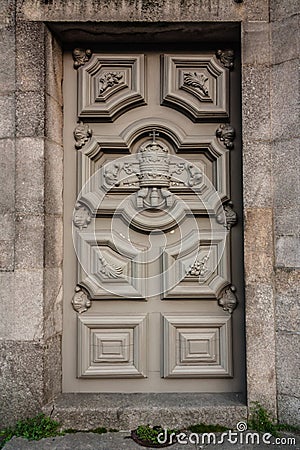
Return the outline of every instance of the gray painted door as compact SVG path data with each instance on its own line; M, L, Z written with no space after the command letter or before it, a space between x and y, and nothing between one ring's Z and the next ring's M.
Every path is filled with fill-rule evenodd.
M241 224L236 212L240 207L240 149L236 138L238 123L238 70L230 70L231 54L213 51L179 52L167 50L159 52L152 51L93 53L76 49L73 62L71 53L66 52L64 96L65 100L65 219L63 371L64 392L158 392L184 391L211 392L239 391L243 389L244 354Z

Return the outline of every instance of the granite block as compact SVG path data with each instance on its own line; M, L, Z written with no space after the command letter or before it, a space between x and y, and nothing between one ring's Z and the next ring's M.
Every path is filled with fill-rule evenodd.
M299 33L300 23L300 16L296 15L279 22L273 22L271 27L272 33L272 47L273 45L272 61L275 65L289 60L299 58L300 48L300 37Z
M47 94L46 97L46 120L45 124L46 132L46 137L54 142L59 145L62 145L62 134L63 118L63 114L62 107L57 101Z
M8 95L0 95L0 121L1 125L0 130L0 139L5 138L14 138L15 134L15 97L13 93Z
M267 142L251 141L247 141L243 143L243 189L244 207L272 207L273 203L273 184L272 173L271 144Z
M35 22L21 21L17 21L16 32L16 63L17 89L20 91L25 91L42 92L44 85L45 69L44 46L44 24Z
M45 267L57 267L61 266L63 257L63 223L62 218L52 215L47 215L45 219Z
M299 306L300 290L300 271L296 269L276 269L275 276L275 285L276 307L276 330L291 332L296 332L300 330L300 310Z
M62 92L63 72L63 68L62 49L56 38L54 36L47 28L45 34L45 43L46 65L46 80L45 78L46 86L46 92L51 96L61 105L63 104Z
M270 36L270 24L265 22L243 22L242 28L243 32L242 47L242 64L250 64L257 65L261 64L265 65L269 65L271 61Z
M57 335L47 340L44 346L44 390L45 402L48 402L53 399L53 397L61 393L62 385L62 369L61 346L61 335Z
M242 83L242 113L243 123L248 125L243 128L243 140L270 140L270 67L262 66L244 65L242 71L243 80Z
M299 382L300 376L300 334L296 332L280 332L282 331L276 333L276 358L277 380L277 389L280 394L284 394L300 398L300 386Z
M63 148L49 140L45 140L45 212L48 214L56 214L61 215L63 210Z
M244 212L244 227L245 239L244 243L245 259L245 276L246 284L251 283L270 283L273 276L274 257L273 240L273 212L272 208L246 208Z
M300 398L291 396L292 395L288 395L278 394L278 418L281 423L287 423L296 426L300 427L300 413L299 415L300 407Z
M12 213L15 208L15 143L13 139L0 139L0 152L1 156L0 161L0 213Z
M271 0L270 5L270 17L272 21L278 21L286 18L300 13L300 7L299 2L298 2L294 0L285 0L284 2L281 0Z
M17 137L44 137L44 95L42 89L37 91L17 92L16 97L16 133Z
M15 89L15 34L13 28L3 27L3 29L0 25L0 93L12 93Z
M37 138L24 138L16 140L16 208L19 213L26 214L43 214L44 210L44 140Z
M0 381L0 396L1 400L0 417L0 429L10 425L14 425L16 421L28 417L33 416L40 412L43 401L43 352L42 347L39 343L27 342L0 341L0 370L1 374Z
M285 140L296 137L299 137L300 95L299 86L299 64L297 60L291 60L278 65L273 66L272 71L271 83L272 83L271 99L272 117L272 135L273 139L278 139Z
M276 247L275 251L276 259L276 267L300 268L300 235L296 236L280 236L276 238Z
M43 216L31 215L24 215L18 214L16 218L16 235L15 246L16 250L15 263L17 269L34 269L43 268L44 258L44 220Z
M45 340L46 340L58 334L62 333L62 321L63 299L62 271L61 268L47 268L44 272L44 336Z

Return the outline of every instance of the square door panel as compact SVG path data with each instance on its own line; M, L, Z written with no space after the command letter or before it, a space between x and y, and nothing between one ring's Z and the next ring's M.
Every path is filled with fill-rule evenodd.
M146 359L147 353L146 349L147 315L86 315L84 316L78 316L78 378L142 378L146 377Z
M228 70L221 66L214 54L190 55L170 55L166 54L162 58L162 104L176 109L188 116L195 121L205 118L224 118L229 117L229 85Z
M146 104L144 88L144 55L117 55L111 56L99 54L94 54L89 62L79 69L78 88L78 116L88 118L96 118L101 121L111 121L129 109Z
M231 332L231 317L223 316L172 315L162 315L163 321L163 344L164 348L163 365L163 371L162 376L165 378L195 378L218 377L232 377Z

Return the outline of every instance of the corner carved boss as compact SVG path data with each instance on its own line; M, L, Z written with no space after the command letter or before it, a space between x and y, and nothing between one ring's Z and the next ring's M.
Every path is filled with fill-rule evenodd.
M221 224L228 230L230 230L232 226L236 225L237 221L237 216L236 212L232 209L233 203L230 201L224 205L223 206L223 211L220 212L216 217L216 221L220 224Z
M75 148L77 149L81 149L85 144L92 136L92 131L89 126L88 124L84 124L83 122L79 122L75 129L74 130L73 134L76 142L75 144Z
M223 310L232 314L237 305L237 299L235 293L236 289L235 286L231 285L225 287L218 299L218 304Z
M77 69L82 66L85 65L86 61L87 63L91 57L92 53L93 52L89 49L75 48L72 53L74 63L73 65L75 69Z
M216 56L220 61L223 65L224 67L230 70L233 70L234 66L234 51L230 49L220 50L220 49L216 51Z
M77 313L81 314L89 309L91 305L91 301L86 292L78 285L75 288L75 292L72 299L71 303L73 308Z
M234 146L233 142L235 138L235 129L229 124L221 124L217 130L216 131L216 135L219 139L224 144L227 149L232 149Z

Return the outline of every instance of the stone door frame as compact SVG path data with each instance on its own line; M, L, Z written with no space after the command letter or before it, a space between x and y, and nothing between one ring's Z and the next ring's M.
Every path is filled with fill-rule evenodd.
M27 340L33 342L37 358L41 364L40 369L34 369L31 382L36 392L36 402L32 409L45 404L61 393L61 366L62 303L63 205L62 199L63 179L63 152L62 133L63 103L61 86L62 76L62 47L50 28L66 20L73 20L71 13L60 11L60 17L52 10L43 5L34 10L26 9L26 1L18 12L16 26L17 67L16 72L17 97L16 101L17 137L17 157L19 161L19 181L16 186L16 195L20 205L19 209L34 230L27 239L28 248L36 249L38 237L45 244L40 250L42 256L23 269L32 271L36 277L34 289L25 299L28 317L32 317L26 336ZM246 313L247 403L258 401L276 416L275 326L274 312L274 256L272 196L265 183L258 193L257 186L261 186L261 177L269 177L267 165L254 172L252 167L268 157L271 137L270 126L270 42L268 17L265 9L256 11L231 1L228 10L222 9L217 17L215 11L207 11L199 21L212 22L232 21L241 24L242 74L243 171L244 191L244 249ZM111 20L104 15L101 19L107 28ZM129 29L135 33L134 24L129 22ZM193 14L186 14L187 19L194 20ZM123 20L128 20L124 13ZM169 17L172 24L171 11ZM23 186L20 180L23 176Z

